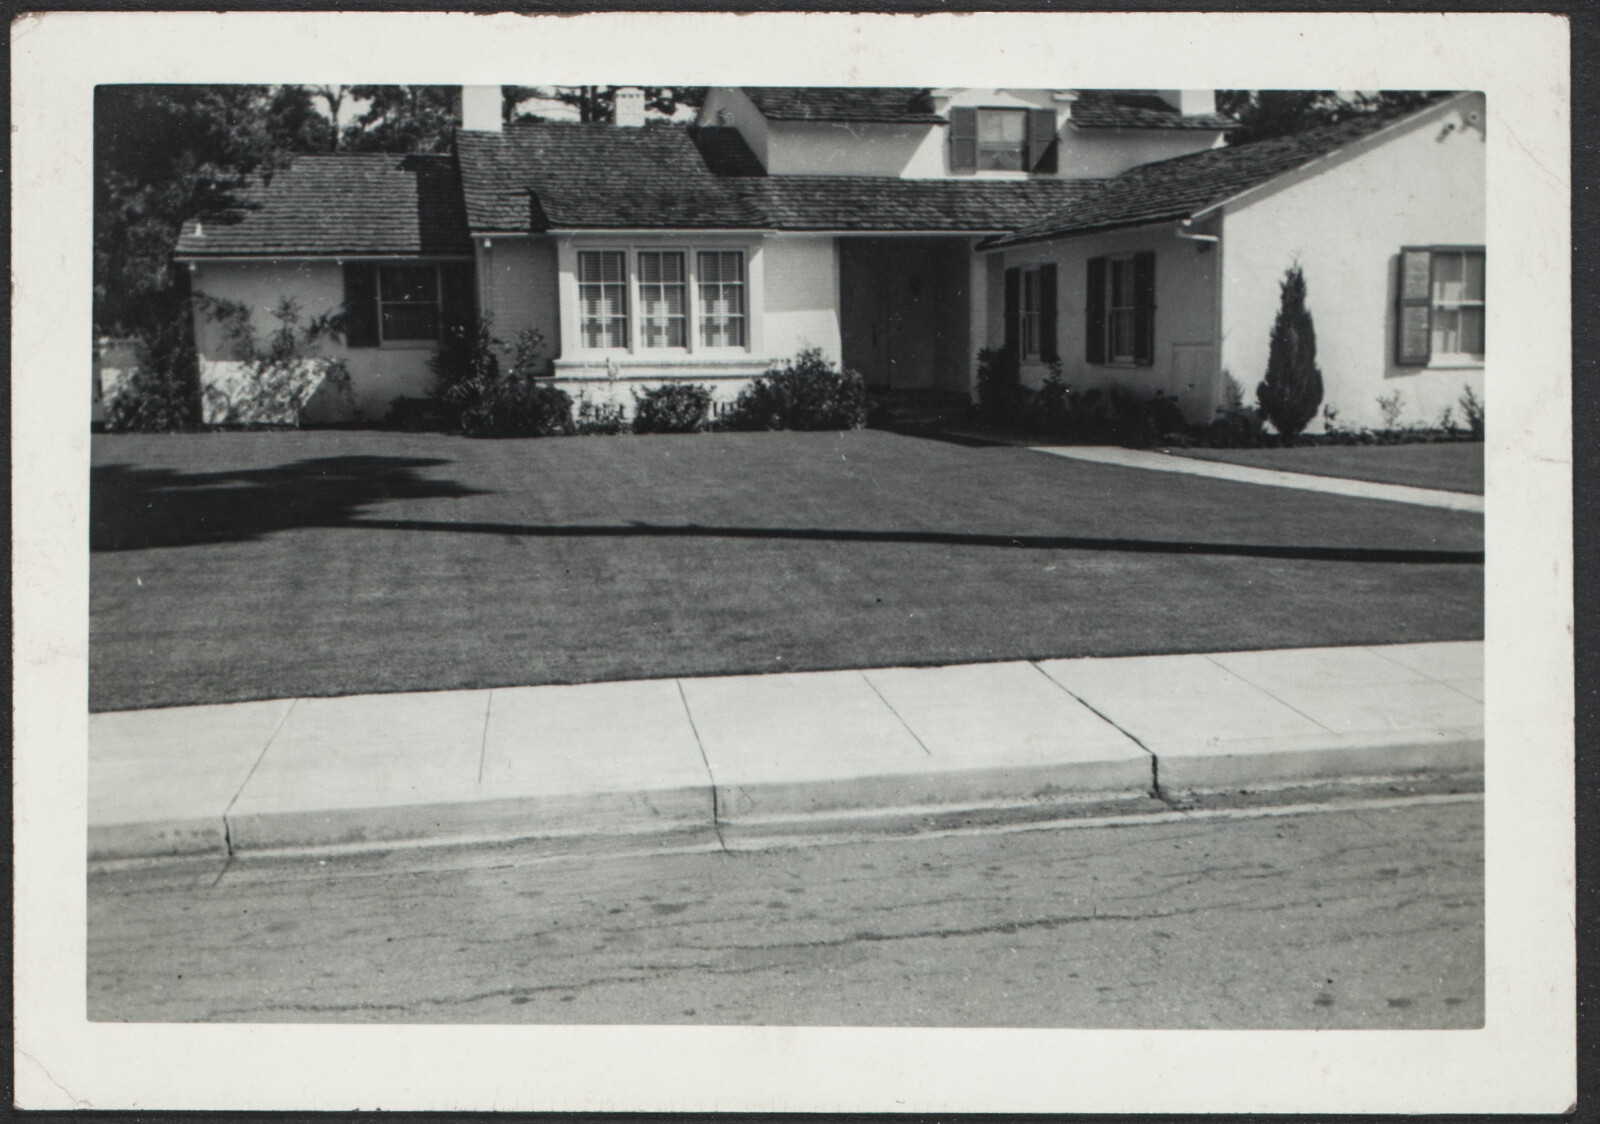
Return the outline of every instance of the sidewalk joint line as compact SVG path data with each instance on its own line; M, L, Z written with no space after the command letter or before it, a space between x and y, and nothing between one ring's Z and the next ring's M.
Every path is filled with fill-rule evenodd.
M858 672L869 687L880 699L912 737L928 757L934 756L928 747L871 680L865 671Z
M1151 792L1154 797L1169 805L1176 806L1176 802L1171 799L1161 787L1159 772L1159 756L1137 736L1051 676L1034 661L1026 661L1049 682L1115 729L1149 755L1151 762L1152 785Z
M1257 690L1329 733L1337 735L1343 733L1330 727L1279 697L1265 687L1256 683L1222 664L1209 653L1201 653L1204 657L1228 675Z
M712 799L712 827L718 838L719 845L724 852L729 851L722 834L722 822L720 813L718 789L713 770L700 735L684 690L681 678L674 679L690 727L706 769Z
M250 782L255 772L298 704L300 698L294 698L264 745L243 781L222 813L226 854L231 858L234 853L231 838L231 826L228 819L228 815Z
M492 703L495 692L492 688L488 693L483 725L480 742L480 759L477 777L477 783L481 786L484 774L486 754L487 737L492 709Z

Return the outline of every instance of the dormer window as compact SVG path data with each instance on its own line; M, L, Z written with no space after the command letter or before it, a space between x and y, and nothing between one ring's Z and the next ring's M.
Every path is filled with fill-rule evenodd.
M1055 109L952 107L949 112L950 168L955 173L994 172L1027 172L1053 174L1057 169L1057 122Z
M977 136L977 169L1019 171L1026 167L1027 131L1026 111L1022 109L978 109L976 114Z

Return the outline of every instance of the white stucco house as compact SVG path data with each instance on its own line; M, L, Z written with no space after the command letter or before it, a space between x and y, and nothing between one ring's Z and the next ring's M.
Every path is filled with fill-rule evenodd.
M264 328L281 296L293 296L308 315L344 310L347 336L323 349L350 365L359 410L380 417L393 399L427 393L430 357L444 325L483 312L503 340L534 327L547 339L546 375L576 395L629 402L628 390L680 378L708 384L723 402L771 363L815 347L883 389L973 394L976 352L1009 345L1020 354L1023 381L1036 386L1057 362L1074 389L1111 385L1176 394L1190 420L1207 421L1224 398L1227 373L1254 398L1285 268L1298 260L1307 277L1328 401L1350 425L1378 422L1377 397L1401 390L1413 420L1432 420L1469 385L1480 391L1484 352L1484 101L1474 93L1439 98L1403 116L1367 116L1273 140L1227 146L1230 119L1216 113L1214 91L712 87L693 126L645 121L641 91L619 91L616 124L502 123L499 87L465 87L454 151L447 156L305 155L247 193L235 214L186 224L176 250L198 292L247 304ZM231 362L215 324L196 323L204 377L219 378Z

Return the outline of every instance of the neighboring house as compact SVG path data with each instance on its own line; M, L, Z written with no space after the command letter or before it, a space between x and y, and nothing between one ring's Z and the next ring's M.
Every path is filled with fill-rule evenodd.
M394 398L426 393L430 354L444 325L486 313L503 341L537 328L547 344L543 373L574 394L629 403L629 390L681 378L708 384L723 403L769 364L814 346L884 389L972 393L976 351L1010 342L1024 354L1023 377L1036 386L1056 356L1074 388L1111 383L1177 393L1193 420L1206 420L1223 397L1221 372L1228 369L1253 396L1276 306L1277 281L1296 258L1305 266L1331 400L1358 422L1367 397L1403 384L1419 406L1459 394L1461 370L1448 388L1437 367L1482 364L1482 98L1464 94L1397 120L1368 118L1291 138L1228 148L1212 91L1103 91L869 88L711 88L694 127L645 121L642 91L619 91L616 125L501 124L499 87L468 87L452 156L305 156L252 190L229 219L187 223L177 247L199 293L249 304L262 331L281 296L293 296L309 316L345 310L346 340L323 349L348 361L361 411L379 417ZM230 361L214 325L196 325L208 378ZM1395 357L1396 322L1407 324L1408 353ZM1400 299L1398 256L1404 248L1409 287Z

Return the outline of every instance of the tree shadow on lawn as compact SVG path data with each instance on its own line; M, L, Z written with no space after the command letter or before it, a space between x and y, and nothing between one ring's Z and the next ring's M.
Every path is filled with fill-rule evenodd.
M884 530L647 524L528 524L470 521L430 521L361 517L364 508L388 500L463 497L490 493L454 482L426 478L418 470L450 463L446 460L373 456L346 456L311 459L271 468L188 474L165 468L141 469L120 465L95 467L91 485L91 550L107 552L252 540L276 531L316 526L559 539L672 538L892 544L1150 554L1204 555L1381 564L1483 564L1483 551L1234 543L1044 535L1011 535L919 530Z
M387 500L464 497L486 493L455 482L427 478L419 470L452 463L442 459L352 455L309 459L273 467L189 474L166 468L136 468L120 464L93 467L90 494L90 550L102 552L247 541L275 532L297 528L351 525L362 508Z

